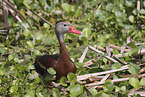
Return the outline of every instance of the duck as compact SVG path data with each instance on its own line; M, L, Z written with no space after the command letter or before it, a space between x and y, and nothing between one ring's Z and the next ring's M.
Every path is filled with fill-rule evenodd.
M80 34L84 34L81 31L77 30L68 22L58 22L57 24L56 22L55 29L55 33L57 37L58 41L60 45L60 54L58 55L45 55L37 56L35 60L35 63L33 64L37 73L43 77L43 78L48 74L47 69L52 68L56 71L56 79L55 79L56 81L60 79L63 76L67 76L68 73L73 72L71 73L76 73L77 68L76 67L74 63L72 61L69 56L69 54L66 48L64 40L64 34L69 33Z

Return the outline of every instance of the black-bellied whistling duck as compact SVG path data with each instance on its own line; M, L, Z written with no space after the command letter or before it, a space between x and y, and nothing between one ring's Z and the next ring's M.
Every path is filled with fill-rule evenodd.
M48 72L47 71L48 68L51 67L55 69L56 73L56 80L59 80L62 76L66 76L69 72L76 73L76 67L69 57L69 55L65 46L64 39L64 34L66 33L70 33L81 34L83 33L77 30L67 22L60 22L56 24L55 28L55 32L59 42L60 46L60 55L51 55L37 56L34 64L35 68L37 72L37 73L41 74L42 77L45 77L46 76Z

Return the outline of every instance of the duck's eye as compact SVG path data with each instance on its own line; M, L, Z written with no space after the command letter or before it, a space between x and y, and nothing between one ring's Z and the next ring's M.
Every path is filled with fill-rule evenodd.
M67 26L65 23L64 26Z

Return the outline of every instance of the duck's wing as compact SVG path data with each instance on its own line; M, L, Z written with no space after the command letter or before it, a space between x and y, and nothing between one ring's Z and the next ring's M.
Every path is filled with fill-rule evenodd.
M46 76L48 72L47 73L47 68L52 67L53 67L59 57L59 55L45 55L41 56L37 56L34 64L33 65L35 66L36 72L40 74L42 77Z

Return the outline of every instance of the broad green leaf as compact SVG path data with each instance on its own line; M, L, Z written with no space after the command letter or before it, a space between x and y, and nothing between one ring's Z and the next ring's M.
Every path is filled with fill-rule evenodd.
M53 43L51 39L49 38L43 38L42 42L44 42L44 44L48 45L52 45Z
M134 44L136 43L131 42L127 44L129 46L133 48L137 48L138 47Z
M132 15L129 16L129 21L132 23L134 23L134 16Z
M82 15L82 12L81 7L77 8L75 11L75 15L73 16L78 17Z
M106 65L108 61L106 58L103 58L103 61Z
M112 70L119 69L121 68L121 65L120 64L116 62L116 64L115 62L112 66Z
M67 78L63 76L62 76L60 80L61 85L63 86L67 86L67 84L65 84L67 80Z
M13 60L14 58L18 58L18 55L15 53L13 53L9 55L8 58L9 61Z
M78 62L75 63L76 67L80 68L85 64Z
M141 14L145 14L145 9L141 9L140 12Z
M0 71L0 75L3 75L3 71L1 69Z
M37 97L44 97L44 95L40 92L38 92L36 93ZM48 97L49 97L49 96L48 95Z
M114 6L114 4L110 3L106 5L106 10L110 11L113 10Z
M126 86L123 86L119 89L121 90L125 92L126 92L127 88L126 90Z
M140 85L143 86L145 86L145 77L143 77L140 81Z
M68 89L70 92L72 96L73 97L77 97L80 93L81 95L81 89L80 85L76 84L77 85L73 84L69 86Z
M116 86L115 87L115 92L119 92L120 90L120 88Z
M91 30L88 28L84 28L82 32L86 35L87 39L90 35L91 33Z
M133 63L130 63L129 66L129 72L134 75L138 74L140 70L140 67L137 65Z
M72 11L71 10L71 5L67 3L62 3L61 8L62 6L62 9L68 12Z
M52 92L53 97L61 97L59 93L59 90L57 88L53 88L51 94Z
M32 41L28 41L26 42L32 49L34 46L34 45Z
M38 40L42 40L43 36L43 34L42 33L39 33L35 34L35 39Z
M99 97L112 97L108 95L109 94L104 93Z
M143 1L143 4L145 8L145 1Z
M34 55L40 55L42 53L38 50L34 49Z
M13 0L15 3L16 4L19 6L20 4L24 2L24 0Z
M50 27L50 25L46 23L45 24L44 22L43 27L49 29Z
M111 91L116 87L112 84L114 83L110 80L109 80L105 82L103 86L104 90L109 91Z
M30 30L26 29L24 29L23 34L27 37L31 35L32 34Z
M18 78L17 80L13 80L12 85L18 85L19 81Z
M43 90L43 86L41 84L37 89L36 91L39 92Z
M11 93L16 93L18 89L18 87L19 86L15 85L11 87L10 90Z
M138 88L140 84L138 79L136 78L134 78L130 77L129 80L130 83L135 89Z
M132 56L132 55L137 53L139 50L139 48L135 48L131 50L127 53L131 56Z
M24 1L23 3L28 9L32 9L31 8L28 4L28 3Z
M0 53L3 54L5 53L5 49L0 47Z
M126 1L125 5L128 7L133 7L134 5L132 1Z
M56 74L56 71L52 68L51 67L48 69L46 70L51 74Z
M77 78L75 74L73 73L69 73L67 76L67 77L71 84L74 84L77 80Z
M27 60L31 59L31 56L29 55L24 55L25 59Z
M43 80L47 82L51 80L55 80L56 78L56 76L52 74L50 74L48 73Z
M34 3L33 3L30 5L31 9L35 10L39 10L40 8L40 6L38 4Z
M62 14L61 10L55 10L55 14L59 15Z
M94 96L98 93L96 89L93 87L91 87L90 90L91 94Z

